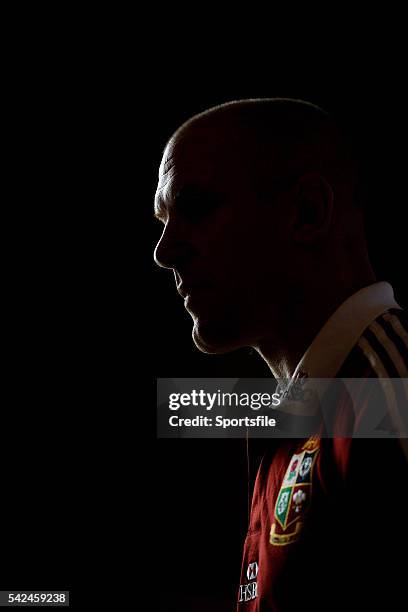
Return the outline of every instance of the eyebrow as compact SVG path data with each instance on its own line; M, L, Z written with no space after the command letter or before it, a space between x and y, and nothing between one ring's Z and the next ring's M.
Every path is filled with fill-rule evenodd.
M167 208L163 202L162 199L157 198L155 199L154 210L154 218L155 218L161 221L165 221L167 213Z
M191 198L203 198L207 199L209 198L214 199L215 194L204 188L197 185L187 184L179 189L174 198L174 206L181 207L185 201ZM168 206L164 203L161 193L155 198L155 208L154 217L161 221L165 221L168 213Z

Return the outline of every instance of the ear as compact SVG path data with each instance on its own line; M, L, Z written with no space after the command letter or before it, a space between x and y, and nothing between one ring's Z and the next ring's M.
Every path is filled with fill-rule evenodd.
M292 228L293 236L294 241L299 244L309 245L316 244L326 237L332 223L334 196L332 187L324 177L319 172L311 172L303 175L299 178L295 186L295 209Z

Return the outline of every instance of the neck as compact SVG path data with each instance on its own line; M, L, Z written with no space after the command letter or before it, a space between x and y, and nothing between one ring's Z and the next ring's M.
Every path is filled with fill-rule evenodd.
M279 334L264 335L253 347L267 363L275 379L290 379L293 375L297 366L305 352L326 322L330 317L345 300L362 288L376 282L374 273L371 268L367 273L347 283L341 283L340 279L336 279L336 284L330 288L324 283L315 283L312 287L308 285L307 290L303 291L301 296L285 307L284 322L279 325Z

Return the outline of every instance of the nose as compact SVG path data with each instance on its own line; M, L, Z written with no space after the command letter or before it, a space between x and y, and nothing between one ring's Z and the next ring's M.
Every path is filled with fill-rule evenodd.
M153 255L155 263L160 267L166 268L170 268L172 267L169 262L163 247L164 241L163 242L164 235L164 231L154 250L154 255Z
M154 260L157 265L161 267L170 269L178 267L187 259L193 255L194 251L191 242L182 230L182 228L177 227L170 221L168 221L164 229L161 237L154 250Z

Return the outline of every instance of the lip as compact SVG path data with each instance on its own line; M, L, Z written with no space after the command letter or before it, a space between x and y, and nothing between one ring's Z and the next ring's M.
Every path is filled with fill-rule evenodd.
M197 283L188 284L183 282L177 286L177 290L180 295L185 299L190 297L199 291L208 288L209 284L201 282Z

